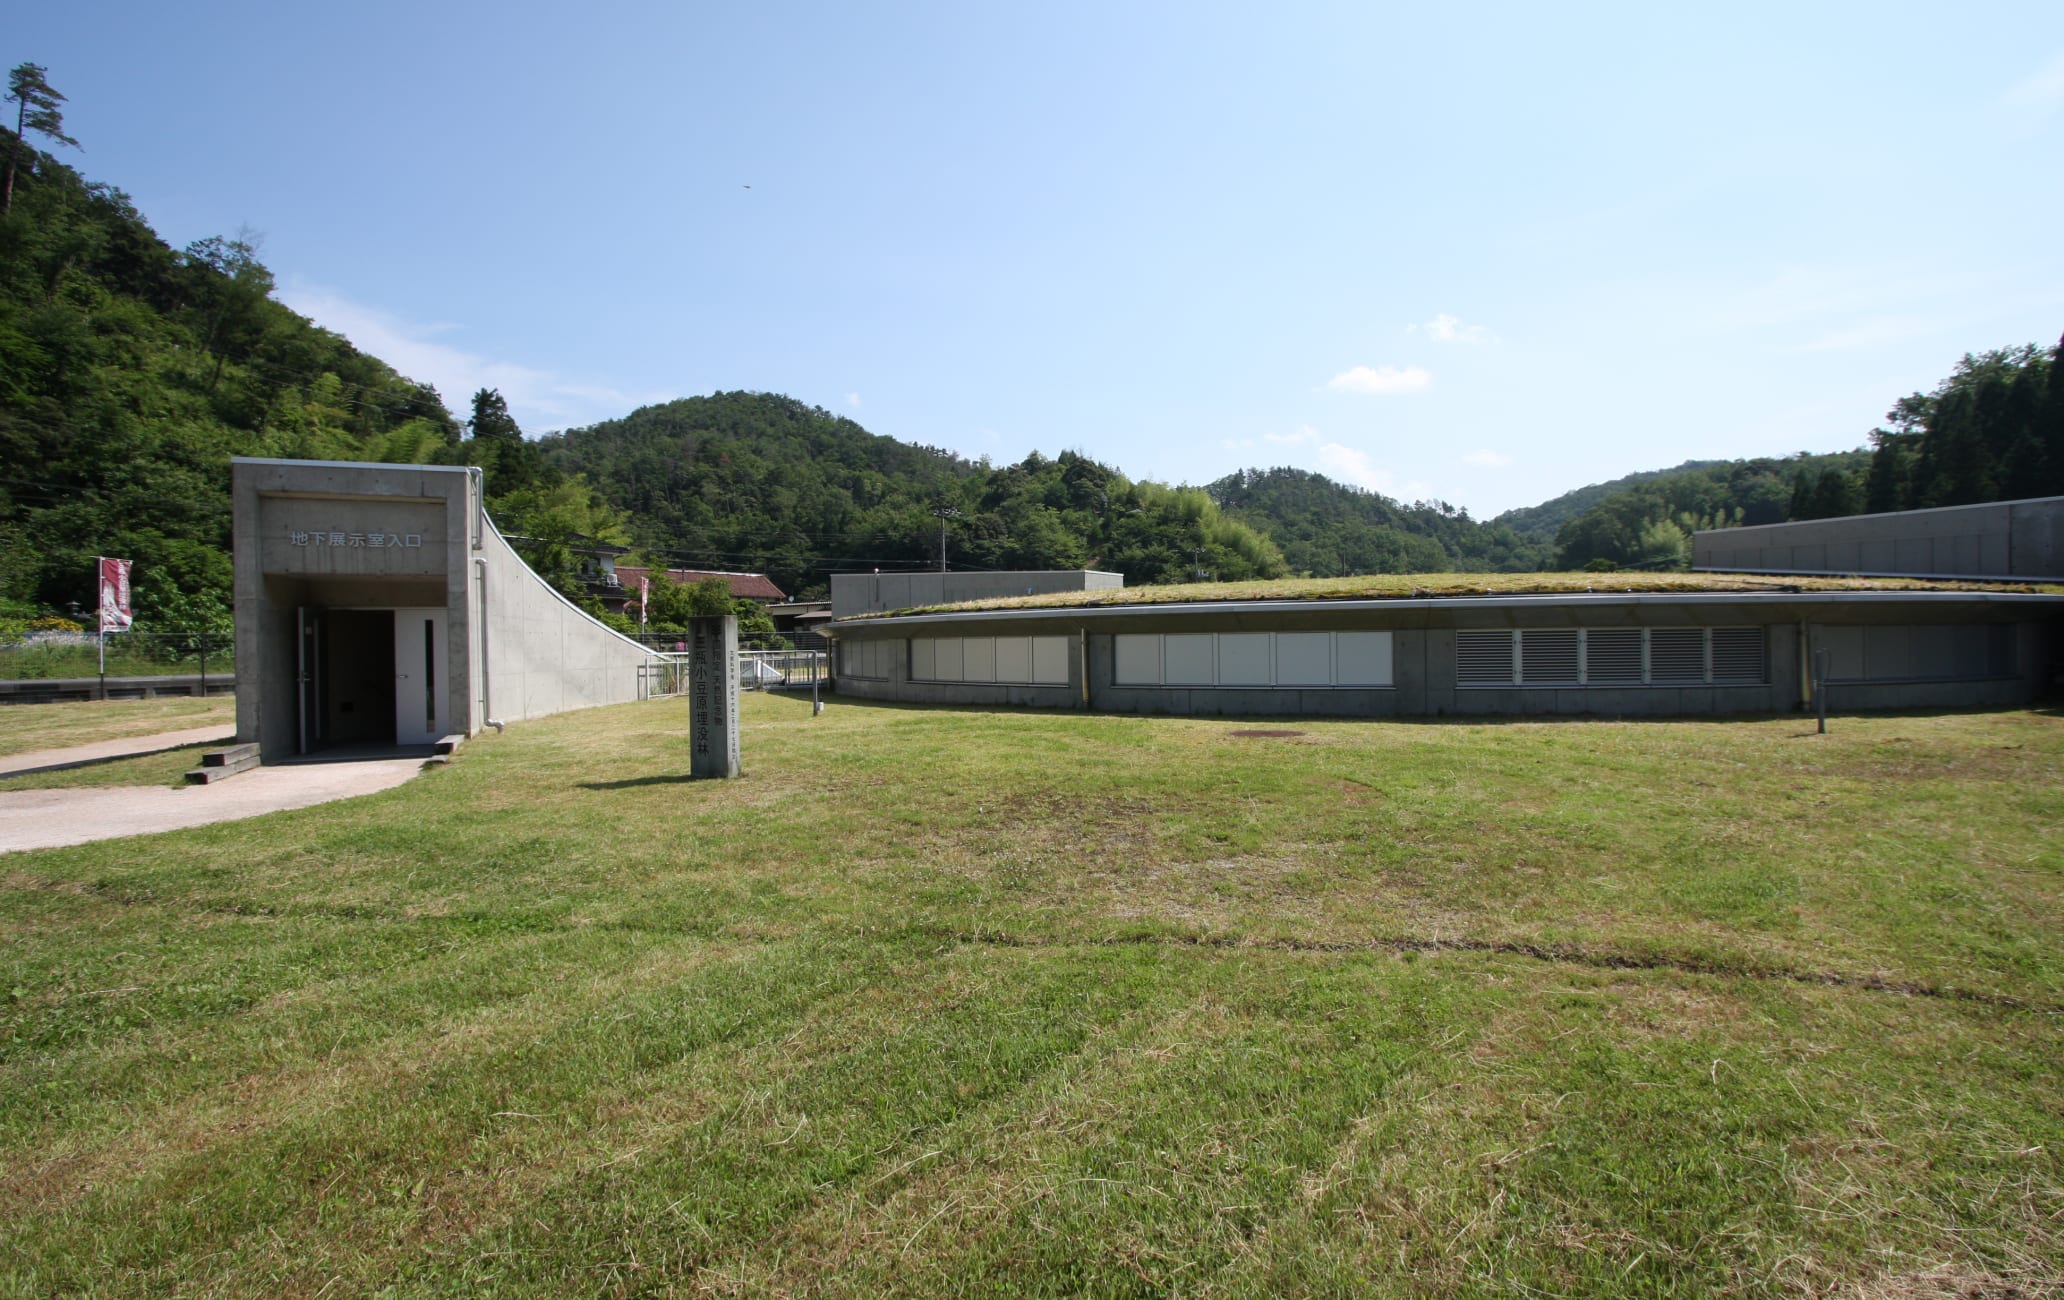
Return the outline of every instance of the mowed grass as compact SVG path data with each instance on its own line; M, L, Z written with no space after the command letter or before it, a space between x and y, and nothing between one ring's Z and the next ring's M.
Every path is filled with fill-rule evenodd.
M2064 1279L2064 719L2039 711L1841 719L1821 738L1806 720L1398 724L1293 720L1298 737L1238 738L1239 722L887 707L748 696L741 781L686 783L685 704L662 702L551 718L469 743L452 766L375 797L172 835L0 858L0 1288L23 1295L413 1295L2046 1295Z
M75 702L26 705L0 705L0 756L211 726L234 727L236 707L232 696L212 696Z

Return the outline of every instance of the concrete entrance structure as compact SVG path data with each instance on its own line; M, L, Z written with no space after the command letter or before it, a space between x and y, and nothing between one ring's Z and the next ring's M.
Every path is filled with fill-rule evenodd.
M584 614L530 570L502 538L482 508L479 472L470 468L237 458L232 462L238 742L256 742L266 762L343 747L389 748L431 744L444 735L473 735L488 725L642 697L654 654Z

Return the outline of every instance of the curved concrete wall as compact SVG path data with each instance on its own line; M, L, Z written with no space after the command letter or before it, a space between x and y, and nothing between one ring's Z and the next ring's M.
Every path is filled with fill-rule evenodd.
M483 666L476 680L482 720L515 721L570 710L639 699L644 692L644 667L658 659L654 653L587 615L532 570L488 521L475 560L475 600L484 606L483 641L477 662Z

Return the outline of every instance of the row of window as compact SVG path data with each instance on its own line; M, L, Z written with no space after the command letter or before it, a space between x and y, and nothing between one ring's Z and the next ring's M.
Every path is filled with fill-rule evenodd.
M1765 633L1761 627L1657 628L1470 630L1456 633L1456 681L1462 687L1523 686L1673 686L1762 684L1768 680Z
M923 638L910 640L910 678L923 681L1045 685L1068 684L1068 638L1064 636L1001 636L997 637Z
M1261 632L1251 633L1117 635L1116 640L1116 684L1123 686L1251 687L1388 687L1393 683L1392 634L1388 632Z
M1461 687L1599 687L1757 685L1769 682L1767 639L1762 627L1462 630L1456 633L1456 684ZM1116 685L1137 687L1388 687L1394 683L1391 632L1128 634L1115 636ZM1819 629L1820 643L1830 650L1829 678L1836 681L1973 680L2010 675L2016 670L2012 629L2005 626L1881 626ZM999 636L839 641L839 673L856 678L891 678L907 645L909 677L916 681L1066 686L1069 680L1071 638L1064 636Z

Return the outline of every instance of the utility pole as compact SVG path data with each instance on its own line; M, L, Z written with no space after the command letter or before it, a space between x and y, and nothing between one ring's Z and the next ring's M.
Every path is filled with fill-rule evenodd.
M962 517L962 512L956 508L948 506L935 507L931 513L940 520L939 572L943 573L947 571L947 561L946 554L948 521Z

